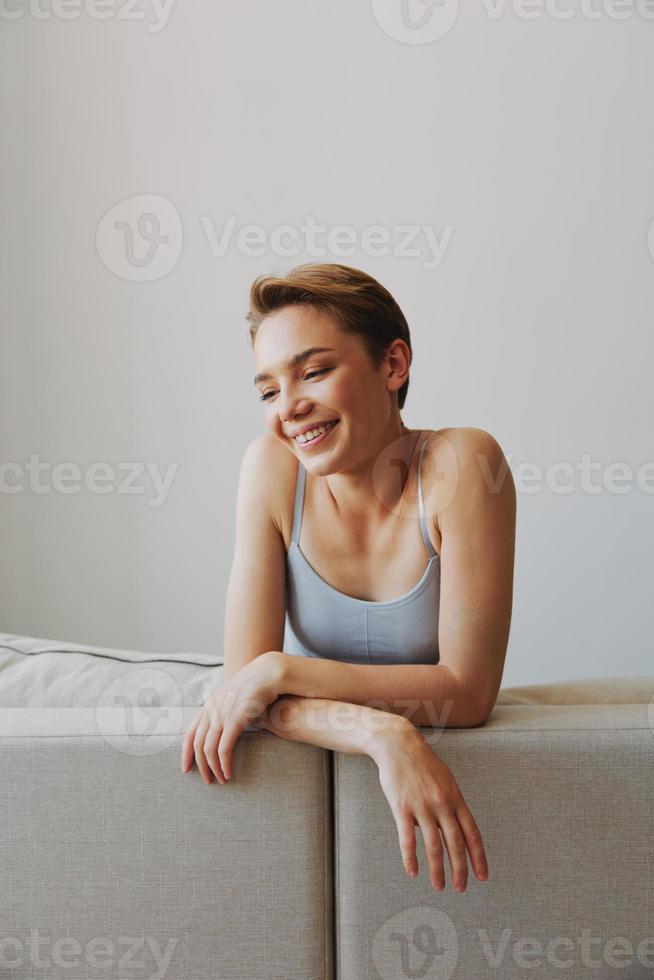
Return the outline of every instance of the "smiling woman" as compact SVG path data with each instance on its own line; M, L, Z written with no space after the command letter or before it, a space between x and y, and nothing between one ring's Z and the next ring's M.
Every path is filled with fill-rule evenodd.
M242 730L253 721L282 737L339 751L368 753L379 766L380 782L395 817L406 873L417 873L414 827L419 825L428 848L432 884L445 887L439 828L450 856L453 881L464 890L467 879L466 847L479 880L486 876L486 857L478 828L449 769L431 750L416 726L468 727L483 724L492 709L500 687L511 617L516 493L501 448L490 434L480 429L409 429L400 418L408 390L412 349L407 321L389 291L364 272L341 265L304 265L281 277L260 277L252 286L248 319L256 367L255 378L267 431L248 446L242 463L237 500L236 543L225 608L224 682L210 697L186 736L183 753L185 772L195 760L206 782L230 778L233 746ZM339 706L354 710L355 724L345 727L329 713ZM329 716L316 725L316 710Z

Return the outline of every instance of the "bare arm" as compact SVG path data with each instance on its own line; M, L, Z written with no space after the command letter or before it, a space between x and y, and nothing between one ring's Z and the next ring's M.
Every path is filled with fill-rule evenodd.
M283 695L263 713L258 722L270 732L288 740L298 741L349 754L368 754L377 765L380 785L385 795L396 823L402 859L406 873L412 877L418 874L415 827L420 827L432 886L440 891L446 886L441 834L450 860L452 882L458 891L464 891L468 880L467 853L478 881L488 879L488 864L481 834L452 773L414 726L404 718L373 708L342 702ZM220 774L219 759L211 760L216 776Z
M320 698L312 698L283 695L267 708L256 724L272 733L290 741L303 742L331 750L352 754L374 755L376 744L382 738L407 731L413 727L407 720L381 710L355 704Z
M271 496L278 484L283 483L280 472L279 451L269 436L258 436L246 448L240 468L236 506L235 546L225 600L224 633L224 675L226 680L252 660L269 650L281 650L284 636L285 608L285 552L284 541L276 521L277 503Z
M338 702L348 702L402 715L415 725L437 727L473 727L483 723L485 717L477 700L465 690L456 676L443 664L426 665L412 664L384 665L353 664L317 658L306 658L280 653L282 674L281 689L285 694L303 696L307 698L323 698Z

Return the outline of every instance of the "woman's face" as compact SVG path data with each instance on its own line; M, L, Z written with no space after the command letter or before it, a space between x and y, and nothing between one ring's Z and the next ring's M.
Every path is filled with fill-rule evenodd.
M407 379L392 372L392 364L387 360L376 370L358 335L342 332L329 316L311 307L294 305L280 309L266 318L259 327L254 344L256 371L255 383L263 402L265 423L268 430L315 472L329 473L338 470L346 459L367 456L396 429L402 429L393 393ZM296 430L337 419L336 426L317 440L315 446L304 446L292 437ZM299 355L311 348L329 348L321 352L315 352L300 360Z

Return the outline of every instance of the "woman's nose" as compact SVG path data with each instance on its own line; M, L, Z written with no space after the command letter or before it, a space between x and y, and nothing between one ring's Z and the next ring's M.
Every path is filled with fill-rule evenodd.
M304 397L294 395L292 391L285 393L280 393L278 405L280 421L287 423L294 420L300 415L305 414L310 408L310 402Z

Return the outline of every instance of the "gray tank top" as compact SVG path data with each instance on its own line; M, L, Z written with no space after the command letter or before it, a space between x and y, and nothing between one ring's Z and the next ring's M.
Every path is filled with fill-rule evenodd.
M298 462L292 535L286 558L286 605L284 649L289 654L365 664L436 664L439 659L438 636L440 586L440 556L435 550L428 535L421 481L421 467L424 443L419 451L418 470L418 502L421 534L430 559L419 583L403 596L387 601L372 601L355 598L333 588L313 569L299 548L299 543L306 477L306 468Z

